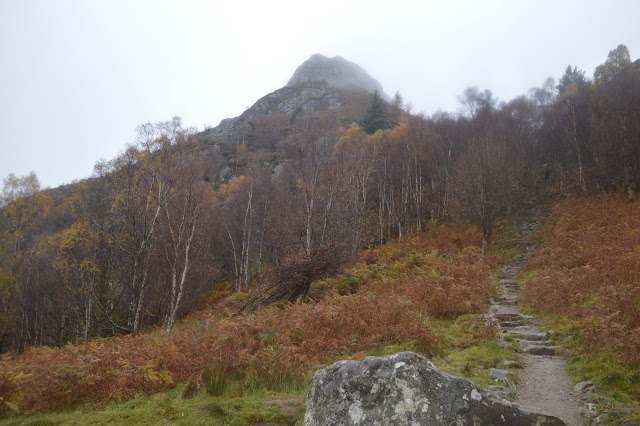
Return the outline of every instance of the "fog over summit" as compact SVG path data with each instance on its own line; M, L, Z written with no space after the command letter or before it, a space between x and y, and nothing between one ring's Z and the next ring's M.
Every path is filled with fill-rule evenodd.
M362 67L339 56L329 58L321 54L314 54L306 61L298 67L286 86L295 86L312 82L326 82L330 87L343 88L353 87L363 89L369 92L374 92L376 89L384 98L390 99L384 92L381 84L367 73Z

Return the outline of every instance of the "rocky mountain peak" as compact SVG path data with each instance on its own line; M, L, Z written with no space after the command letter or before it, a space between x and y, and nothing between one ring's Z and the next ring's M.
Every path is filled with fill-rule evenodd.
M339 56L328 58L321 54L314 54L296 69L287 86L292 87L303 85L310 83L326 83L329 87L342 88L359 88L371 92L377 91L385 97L381 84L367 73L362 67Z
M286 132L286 128L294 123L297 115L302 112L310 114L318 113L337 119L342 126L348 126L363 116L371 100L370 93L377 90L386 101L390 100L383 91L381 85L362 68L356 64L339 57L328 58L320 54L315 54L297 68L287 85L262 97L238 117L225 119L215 128L205 130L199 137L201 143L213 147L223 145L232 146L248 140L255 146L264 146L278 141L278 136L272 137L266 134L270 132L274 134Z

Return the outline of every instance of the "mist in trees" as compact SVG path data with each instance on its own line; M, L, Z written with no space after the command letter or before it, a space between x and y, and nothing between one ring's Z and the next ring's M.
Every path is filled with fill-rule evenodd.
M6 177L0 198L0 351L20 350L39 345L62 345L67 342L140 331L145 326L157 326L170 333L178 319L188 313L207 292L220 286L251 295L250 311L279 294L298 301L310 284L299 277L316 277L311 269L334 271L339 261L329 264L316 261L337 246L343 259L367 247L425 230L432 222L454 220L476 225L481 250L491 250L491 236L498 225L540 188L555 188L559 194L624 191L633 202L640 188L640 65L631 61L627 47L614 48L590 81L576 66L567 66L557 83L552 79L511 101L499 103L490 91L472 87L462 92L460 114L438 113L430 117L409 114L399 93L388 106L375 92L360 127L343 128L329 118L301 112L297 119L265 122L246 138L260 143L226 147L226 155L203 151L194 129L183 128L180 118L140 126L137 139L119 157L98 163L91 178L70 186L65 192L40 190L36 175Z

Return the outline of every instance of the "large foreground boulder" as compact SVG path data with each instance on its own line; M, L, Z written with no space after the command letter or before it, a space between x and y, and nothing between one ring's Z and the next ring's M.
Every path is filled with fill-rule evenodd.
M565 425L562 421L554 417L536 414L519 409L509 402L486 391L467 380L452 376L437 369L428 359L413 352L404 352L393 355L380 357L368 357L360 361L340 361L324 369L316 371L313 376L306 403L305 426L344 425L502 425Z

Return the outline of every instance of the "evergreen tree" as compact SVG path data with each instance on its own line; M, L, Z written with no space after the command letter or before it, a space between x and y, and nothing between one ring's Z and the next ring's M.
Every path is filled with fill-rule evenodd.
M377 130L389 128L389 122L387 114L387 107L381 97L379 92L377 90L373 92L371 101L366 113L361 122L362 129L369 134L374 134Z
M582 89L588 86L589 82L585 77L585 72L581 70L574 66L573 68L569 64L565 70L564 75L560 78L559 83L556 87L560 95L564 92L567 87L573 83L577 83L578 89Z

